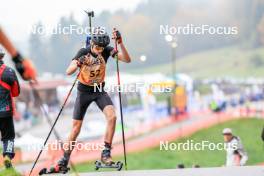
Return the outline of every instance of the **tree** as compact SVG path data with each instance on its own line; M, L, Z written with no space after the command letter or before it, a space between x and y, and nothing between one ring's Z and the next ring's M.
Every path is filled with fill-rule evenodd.
M42 40L43 34L40 33L45 32L44 30L44 26L40 22L35 25L35 32L30 34L29 43L29 54L37 68L38 68L38 71L43 72L43 71L48 69L45 64L42 63L45 62L46 62L47 58L45 53L46 50L45 45Z

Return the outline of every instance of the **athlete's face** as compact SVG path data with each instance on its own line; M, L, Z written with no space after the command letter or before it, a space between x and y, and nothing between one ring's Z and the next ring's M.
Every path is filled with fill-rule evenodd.
M224 134L223 137L224 135L224 140L225 142L229 142L232 138L233 137L232 134Z
M102 53L104 49L104 47L101 47L97 45L93 45L92 48L92 52L96 54L97 54L97 55Z

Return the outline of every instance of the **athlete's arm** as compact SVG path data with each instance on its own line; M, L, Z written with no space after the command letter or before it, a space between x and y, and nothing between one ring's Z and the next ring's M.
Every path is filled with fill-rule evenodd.
M129 54L124 44L122 43L124 42L120 43L121 52L119 53L118 54L118 58L119 60L124 62L129 63L131 62L131 59Z
M36 80L36 71L31 61L22 57L10 40L8 38L0 27L0 43L8 52L11 56L15 65L16 68L19 73L24 80Z
M76 60L72 60L66 71L67 76L68 75L72 75L78 68L78 61Z
M10 41L5 34L1 28L0 26L0 44L3 45L3 46L8 52L11 56L12 57L16 56L17 55L17 51Z
M78 68L78 67L82 67L81 66L89 56L89 53L88 55L89 51L85 48L81 48L74 57L71 62L66 71L66 74L69 75L73 74Z
M119 45L121 49L121 51L122 52L118 53L118 60L128 63L132 62L131 61L131 59L129 54L124 44L123 45L122 37L120 32L114 28L113 33L113 39L115 39Z

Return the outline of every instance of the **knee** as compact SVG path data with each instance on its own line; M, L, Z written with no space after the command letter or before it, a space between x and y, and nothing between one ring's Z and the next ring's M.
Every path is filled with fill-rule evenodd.
M111 123L116 123L116 118L117 120L115 113L113 112L114 113L109 113L107 118L107 122L113 124Z
M116 114L113 106L106 106L103 111L106 117L106 119L108 124L115 124L116 122L116 118L117 120L116 115Z

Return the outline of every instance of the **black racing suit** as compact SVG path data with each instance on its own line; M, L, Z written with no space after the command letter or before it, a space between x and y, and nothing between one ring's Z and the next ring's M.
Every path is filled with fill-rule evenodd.
M99 89L95 88L95 85L99 85L103 87L104 87L104 81L106 66L107 61L110 56L114 56L114 50L111 46L107 46L104 50L100 56L94 55L96 54L92 53L90 48L84 48L80 49L76 55L72 60L77 60L81 57L85 55L90 54L90 56L89 65L84 65L82 70L78 79L79 80L78 87L77 97L75 102L73 115L73 119L79 120L83 120L85 114L87 109L92 102L94 102L97 104L101 111L108 105L113 105L113 104L108 94L103 90L105 89Z
M7 155L12 159L14 156L14 144L15 132L13 120L14 103L12 99L14 97L18 96L20 92L20 88L18 80L16 74L14 70L8 67L3 64L2 60L0 60L0 130L2 138L1 139L3 143L3 156Z

